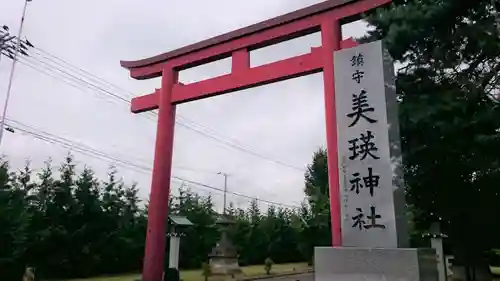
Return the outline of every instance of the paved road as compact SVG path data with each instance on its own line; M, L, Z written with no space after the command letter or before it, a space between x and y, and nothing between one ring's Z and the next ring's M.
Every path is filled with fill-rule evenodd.
M314 280L313 273L307 273L305 274L301 274L285 276L272 278L264 279L259 279L253 281L312 281Z

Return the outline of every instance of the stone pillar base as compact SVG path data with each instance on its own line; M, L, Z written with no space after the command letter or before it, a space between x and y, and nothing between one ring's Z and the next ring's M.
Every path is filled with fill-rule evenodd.
M209 265L211 269L211 274L214 275L227 275L238 274L242 273L242 271L238 263L238 258L236 257L212 257L211 256Z
M399 248L387 249L381 248L321 247L316 247L314 252L315 270L315 281L330 281L334 280L349 281L438 281L437 260L434 249L423 249Z

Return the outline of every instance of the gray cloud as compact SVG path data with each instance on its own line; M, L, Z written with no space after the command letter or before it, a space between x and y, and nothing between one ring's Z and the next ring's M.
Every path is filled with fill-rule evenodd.
M159 80L135 81L119 65L120 59L136 59L157 54L316 3L321 0L275 0L233 1L229 0L207 1L196 0L174 1L136 1L132 0L96 1L35 0L30 3L24 34L38 47L119 86L136 95L148 94L161 85ZM262 154L298 167L304 167L310 162L313 151L325 143L325 133L322 76L318 74L196 102L180 105L177 113L226 136L236 139ZM8 117L54 134L72 139L140 165L150 166L153 158L156 123L147 118L131 114L126 104L104 98L100 93L78 90L23 65L18 65ZM303 198L303 172L258 158L176 125L174 160L175 167L183 166L198 170L229 173L229 190L282 203L297 205ZM6 135L1 149L10 159L14 167L20 167L29 156L35 168L42 166L44 160L51 156L56 164L63 159L69 149L45 143L20 133ZM260 50L252 53L252 66L308 52L309 48L320 44L319 34ZM181 81L196 81L229 71L230 64L226 61L181 72ZM174 168L174 175L222 188L223 179L220 175ZM14 32L17 27L23 0L5 2L0 13L1 24L9 24ZM120 172L128 182L135 181L139 183L142 198L148 198L151 173L120 168ZM104 176L110 163L76 154L78 160L93 167L100 176ZM363 22L344 27L344 37L363 35L366 28ZM5 89L10 62L3 60L0 64L0 89ZM244 206L249 200L228 196L237 205ZM212 192L219 205L222 199L218 192ZM197 191L207 195L210 191L193 187ZM0 100L4 99L5 91L0 90ZM175 182L172 187L177 188L179 183ZM124 97L131 94L123 92Z

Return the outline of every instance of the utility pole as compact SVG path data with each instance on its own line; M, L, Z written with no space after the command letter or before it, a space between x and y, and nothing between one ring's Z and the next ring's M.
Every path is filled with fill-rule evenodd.
M11 92L14 74L17 60L18 56L21 51L22 45L21 37L24 24L24 21L26 14L28 2L30 2L33 0L25 0L25 1L21 18L19 28L17 39L16 48L15 46L12 62L7 90L1 119L0 124L0 146L2 141L5 127L5 122L7 110Z
M18 49L16 43L12 41L17 37L10 34L8 25L4 25L0 27L0 61L3 55L12 60L14 60L15 55L16 51L22 55L29 56L27 52L29 47L35 47L27 40L21 40L20 44ZM15 130L11 127L5 127L5 124L3 124L4 130L14 134ZM1 137L3 133L3 129L0 134L0 140L1 142ZM6 118L4 118L2 123L4 122ZM2 115L6 117L6 114Z
M224 177L224 187L223 204L223 215L227 214L226 213L226 207L227 191L227 180L228 174L226 173L220 172L217 174L225 176Z

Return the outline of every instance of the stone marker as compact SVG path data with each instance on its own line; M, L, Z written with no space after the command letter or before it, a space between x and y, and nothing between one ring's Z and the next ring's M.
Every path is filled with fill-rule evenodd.
M345 281L370 280L428 280L437 281L437 273L435 253L432 249L408 249L407 220L405 214L404 183L400 167L401 161L399 127L393 61L383 47L382 41L377 41L334 52L336 108L338 139L339 183L341 196L342 228L343 248L319 247L315 248L315 280L320 281L341 280Z

